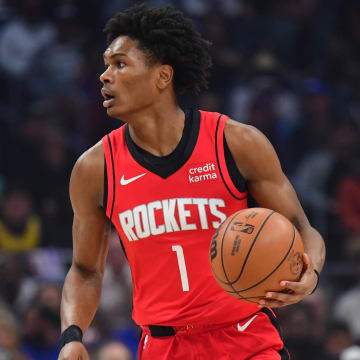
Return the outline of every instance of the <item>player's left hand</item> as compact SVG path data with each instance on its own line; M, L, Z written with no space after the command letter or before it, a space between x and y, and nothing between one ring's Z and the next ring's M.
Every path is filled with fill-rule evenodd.
M290 281L281 281L280 285L282 286L284 290L280 292L266 292L266 298L259 301L260 306L276 308L294 304L302 300L306 296L312 293L318 281L317 276L314 271L314 267L312 262L309 256L305 252L303 255L303 272L298 282Z

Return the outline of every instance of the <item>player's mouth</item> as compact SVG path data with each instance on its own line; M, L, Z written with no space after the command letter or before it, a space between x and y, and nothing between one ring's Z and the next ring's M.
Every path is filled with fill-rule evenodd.
M103 88L101 91L102 95L105 100L103 102L103 106L106 108L108 108L112 106L115 100L115 96L109 91L108 90Z

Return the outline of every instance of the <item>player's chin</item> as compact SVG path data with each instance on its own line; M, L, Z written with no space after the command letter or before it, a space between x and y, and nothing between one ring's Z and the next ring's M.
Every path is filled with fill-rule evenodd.
M106 109L107 111L107 115L114 118L120 118L124 113L124 111L121 111L121 107L119 110L119 107L114 105L112 106L111 106Z

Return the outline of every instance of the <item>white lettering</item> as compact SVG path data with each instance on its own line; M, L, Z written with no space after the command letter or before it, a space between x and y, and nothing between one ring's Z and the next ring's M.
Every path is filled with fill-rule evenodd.
M198 207L199 216L202 230L203 229L207 229L209 228L208 225L207 216L206 214L205 205L208 205L209 202L208 199L204 198L194 198L193 200L193 204L196 204Z
M189 169L188 177L189 183L192 183L201 181L205 181L215 179L217 179L216 167L214 163L207 163L203 166L195 167Z
M157 235L161 234L165 232L165 226L163 225L156 226L155 213L155 209L159 210L162 209L162 205L160 201L156 201L148 204L147 209L148 207L148 216L151 234L153 235Z
M167 200L162 200L162 205L163 209L166 232L180 231L180 229L175 218L175 211L176 199L171 199Z
M138 240L138 239L133 230L134 224L133 214L131 210L127 210L119 214L119 219L123 230L129 241L133 241Z
M177 200L178 206L179 218L180 222L181 230L193 230L197 229L196 224L189 224L186 222L186 218L191 216L191 214L190 210L185 210L185 205L189 205L193 203L191 198L181 198Z
M218 207L225 207L225 203L223 199L209 199L209 203L210 213L220 219L220 223L219 221L214 221L212 222L212 226L216 229L219 227L222 222L226 219L226 215L222 212L218 210Z
M195 230L199 228L203 230L207 230L212 226L215 230L226 218L226 214L220 210L226 206L224 200L219 198L178 198L176 199L165 199L161 201L158 200L147 204L142 204L135 207L131 210L124 211L118 215L121 227L125 235L130 242L138 240L146 237L160 235L166 232L170 233L180 231ZM213 215L216 219L213 221L209 222L209 214ZM206 176L210 176L210 174L204 174L193 178L202 178ZM163 214L164 223L161 223L161 216ZM194 219L200 222L199 227ZM192 223L189 218L193 219Z
M150 229L149 225L147 209L146 205L142 204L143 205L136 206L133 210L134 221L135 225L135 229L138 237L140 238L144 238L149 236L150 234Z

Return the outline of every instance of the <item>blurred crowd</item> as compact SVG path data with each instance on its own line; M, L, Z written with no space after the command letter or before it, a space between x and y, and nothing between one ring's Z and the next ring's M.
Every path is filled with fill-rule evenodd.
M286 343L295 360L360 360L360 36L360 0L148 0L151 6L174 5L192 18L197 29L212 42L213 66L208 90L196 97L180 98L182 106L226 113L236 120L256 126L269 138L278 153L284 170L292 182L311 222L325 237L328 254L318 291L301 303L278 311ZM121 123L107 117L102 105L99 77L103 70L102 54L106 45L102 30L107 18L133 4L132 0L0 0L0 166L0 360L57 360L60 325L59 309L62 283L71 262L71 235L72 213L68 195L69 176L76 157ZM135 360L139 330L131 320L131 282L128 268L116 234L111 234L111 243L100 308L84 339L94 360Z

